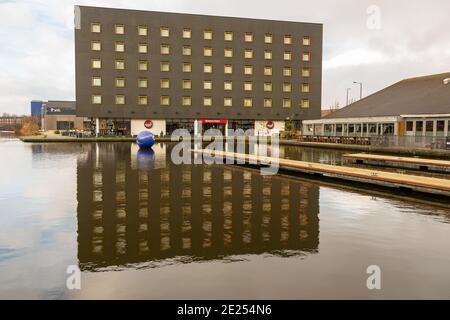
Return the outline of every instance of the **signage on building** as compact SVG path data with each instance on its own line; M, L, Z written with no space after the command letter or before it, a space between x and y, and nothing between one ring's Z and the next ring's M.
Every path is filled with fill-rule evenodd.
M225 119L198 119L199 124L200 123L209 124L226 124L227 122L227 120Z
M275 125L273 121L268 121L266 124L267 129L273 129Z
M150 120L146 120L144 123L145 128L150 129L153 127L153 122Z

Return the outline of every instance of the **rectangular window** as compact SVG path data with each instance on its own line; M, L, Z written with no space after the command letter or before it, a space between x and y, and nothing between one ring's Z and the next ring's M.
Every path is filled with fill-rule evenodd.
M102 78L100 77L95 76L91 78L93 79L92 80L91 85L95 87L101 87L102 83Z
M184 73L188 73L192 72L192 67L191 63L189 63L185 62L184 64L183 62L182 70Z
M244 98L244 107L252 107L253 103L253 99L251 98Z
M305 83L303 85L302 83L301 90L303 93L307 93L310 92L310 88L309 84Z
M99 59L92 59L91 61L91 65L92 69L101 69L101 60Z
M182 105L185 106L191 106L192 104L192 98L189 96L183 96L182 99Z
M308 68L303 68L302 71L302 77L310 77L310 69Z
M233 72L233 70L232 65L224 65L224 73L227 74L232 74Z
M160 71L163 72L169 72L170 70L170 63L167 61L161 61L160 64Z
M244 41L247 42L253 42L253 34L249 32L246 32L244 37Z
M271 44L273 40L273 38L272 34L265 34L264 41L267 44Z
M182 83L182 88L186 90L191 90L192 88L192 81L187 79L185 80L183 80Z
M445 121L443 120L437 120L436 123L436 135L438 136L442 136L444 135L445 125Z
M138 88L147 88L148 86L148 79L146 78L139 78L138 81Z
M284 67L283 70L283 76L290 77L292 74L292 69L289 67Z
M244 58L247 59L252 59L253 57L253 50L251 49L245 49L244 54Z
M96 40L92 41L91 42L91 50L94 51L101 51L101 42Z
M115 87L125 87L125 78L119 77L120 78L115 78Z
M182 37L186 39L191 39L192 35L192 30L189 28L184 28L182 33Z
M416 135L418 136L422 136L423 134L423 121L416 121Z
M213 49L210 47L204 47L203 50L203 55L207 57L211 57L213 54Z
M142 60L138 62L138 70L141 71L147 71L148 69L148 61Z
M244 91L252 91L252 82L245 82L244 85Z
M206 106L212 106L212 97L204 97L203 100L203 105Z
M247 75L252 75L253 73L253 67L251 66L244 66L244 74Z
M264 53L264 59L269 60L273 59L272 58L272 51L268 50L265 50Z
M99 23L91 23L91 32L94 33L100 33L101 31L101 24Z
M161 106L169 106L170 104L170 97L168 96L161 96L160 98L160 102Z
M224 106L227 107L232 107L232 98L230 97L225 97L224 100Z
M301 108L309 108L310 106L310 100L308 99L302 99L301 102Z
M115 69L118 70L124 70L125 68L125 61L121 59L117 59L119 60L115 60Z
M304 62L310 61L310 53L308 52L303 52L302 55L302 61L306 61Z
M118 52L125 52L125 43L123 42L116 41L115 44L115 51Z
M192 54L192 50L191 46L187 45L184 45L182 48L182 54L185 56L191 56Z
M148 103L148 97L145 95L142 95L138 96L138 104L141 105L147 105Z
M269 108L273 107L272 106L272 99L270 98L265 98L264 101L264 107Z
M291 61L292 59L292 52L288 51L285 51L283 55L283 59L286 61Z
M233 32L229 31L225 31L227 32L224 32L224 40L227 41L233 41Z
M212 90L212 81L210 80L204 80L203 85L203 89L206 90Z
M267 82L265 83L264 84L264 91L267 92L272 92L272 84L271 82Z
M101 104L102 102L102 96L100 95L92 95L91 100L92 104Z
M231 48L225 48L224 51L224 57L227 58L232 58L233 56L233 49Z
M283 83L283 92L290 92L292 91L292 87L291 83Z
M160 88L163 89L169 89L170 87L170 80L168 79L161 79L160 82Z
M170 53L170 46L167 44L161 44L160 47L160 54L163 55L169 55Z
M284 44L287 45L291 45L293 43L293 39L291 35L285 35L284 38Z
M311 45L311 40L309 36L303 36L302 40L302 44L305 46L307 46Z
M161 27L160 30L160 36L166 38L168 38L170 36L170 32L168 27Z
M138 26L138 35L141 36L147 36L148 32L148 30L146 26Z
M115 34L124 34L125 32L125 26L122 24L116 24L115 27Z
M213 38L213 32L210 30L204 30L203 35L204 40L212 40Z
M291 99L285 98L283 100L283 108L290 108L291 106Z
M143 43L140 43L138 46L138 52L144 54L148 52L148 48L147 44Z
M213 68L212 64L204 64L203 70L204 68L204 73L211 73L213 72Z
M264 75L267 76L271 76L272 74L272 67L267 66L265 67L264 68Z
M125 96L123 95L116 95L115 98L115 104L120 105L126 104L125 103Z
M227 91L231 91L232 89L232 81L225 81L224 84L224 90Z

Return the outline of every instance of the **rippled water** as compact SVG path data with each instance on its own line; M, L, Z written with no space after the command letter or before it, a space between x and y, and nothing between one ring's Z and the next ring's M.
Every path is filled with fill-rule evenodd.
M233 166L173 165L170 160L171 145L157 144L150 153L139 151L135 145L126 143L114 144L26 144L14 139L0 139L0 298L180 298L185 299L208 298L450 298L450 209L417 203L413 200L401 200L364 191L354 191L307 178L269 177L260 175L259 171ZM328 163L341 163L343 152L287 147L282 150L283 157ZM382 290L369 291L366 286L366 267L377 264L382 270ZM66 284L68 265L78 265L82 272L81 290L67 290Z

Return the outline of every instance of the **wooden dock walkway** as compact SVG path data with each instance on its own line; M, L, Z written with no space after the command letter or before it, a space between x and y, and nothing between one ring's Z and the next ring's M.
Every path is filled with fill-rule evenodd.
M246 163L251 163L262 165L269 163L278 163L280 169L290 171L294 171L315 174L320 174L327 177L358 182L378 185L386 187L399 188L420 192L446 196L450 198L450 180L431 177L427 177L390 172L343 166L339 166L301 161L244 154L231 152L215 151L205 149L193 150L193 152L209 156L217 156L225 158L231 158L235 160L245 160Z

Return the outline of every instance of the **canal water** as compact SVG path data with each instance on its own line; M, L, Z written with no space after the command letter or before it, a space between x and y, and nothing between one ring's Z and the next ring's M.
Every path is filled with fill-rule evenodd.
M393 298L450 298L450 209L386 195L330 184L304 177L262 176L259 171L241 167L220 165L174 165L170 159L172 144L156 144L150 152L139 151L134 143L85 143L25 144L13 138L2 138L0 145L0 298L87 299L119 298L200 299L229 298L247 299L356 298L366 299ZM326 163L342 163L342 152L286 147L281 150L282 157ZM367 268L374 265L381 269L381 290L367 289ZM68 266L76 266L81 270L80 289L71 290L67 288Z

